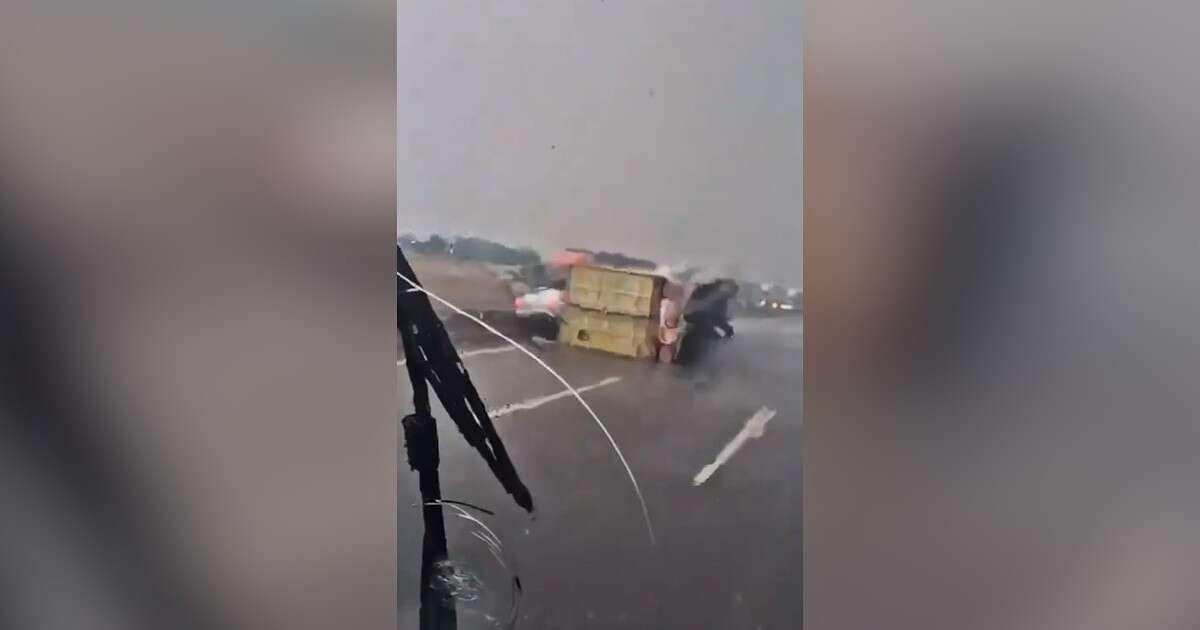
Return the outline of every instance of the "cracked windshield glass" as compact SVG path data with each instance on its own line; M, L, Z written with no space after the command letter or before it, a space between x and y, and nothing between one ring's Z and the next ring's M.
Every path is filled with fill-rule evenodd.
M397 381L402 439L397 466L399 624L407 628L661 628L781 629L801 626L802 557L802 72L800 3L779 0L747 3L594 2L402 3L397 10Z

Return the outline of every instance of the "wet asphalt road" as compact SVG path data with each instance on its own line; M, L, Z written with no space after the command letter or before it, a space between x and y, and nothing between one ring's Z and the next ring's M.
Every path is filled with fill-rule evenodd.
M539 354L577 388L610 380L583 395L611 431L641 485L658 542L651 546L638 502L625 473L602 432L573 397L540 402L564 387L518 351L485 352L502 344L473 334L460 337L460 352L486 351L466 358L469 371L490 410L525 401L534 408L513 410L494 421L518 470L533 494L538 512L533 520L515 505L449 422L441 422L443 496L495 510L484 521L502 541L509 564L515 563L522 585L516 629L626 628L763 630L801 627L802 495L802 324L798 318L735 321L736 337L722 344L713 356L718 375L709 386L698 386L680 377L675 367L629 360L556 345L546 346ZM450 555L462 565L459 628L503 627L511 591L505 573L462 518L448 517ZM416 476L401 462L399 480L399 594L401 627L415 627L422 521L414 505L418 499ZM741 430L762 406L777 410L760 439L751 439L703 484L696 488L692 480ZM411 409L405 372L398 370L402 409ZM439 420L446 416L434 403Z

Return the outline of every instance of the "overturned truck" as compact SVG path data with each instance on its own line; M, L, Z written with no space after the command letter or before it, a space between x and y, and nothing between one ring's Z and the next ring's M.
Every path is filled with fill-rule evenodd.
M660 312L665 278L651 273L591 265L574 265L570 270L559 338L562 343L572 346L597 350L628 357L646 359L657 356L659 344Z

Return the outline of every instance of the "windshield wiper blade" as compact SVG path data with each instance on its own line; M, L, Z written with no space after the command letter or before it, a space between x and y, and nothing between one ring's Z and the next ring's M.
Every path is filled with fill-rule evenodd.
M529 512L534 510L532 495L520 478L459 354L425 294L411 287L421 285L402 251L397 246L397 324L403 341L410 378L414 380L414 399L420 398L417 380L429 384L466 441L480 454L497 479L519 506ZM419 413L422 406L428 407L427 394L425 400L416 400Z

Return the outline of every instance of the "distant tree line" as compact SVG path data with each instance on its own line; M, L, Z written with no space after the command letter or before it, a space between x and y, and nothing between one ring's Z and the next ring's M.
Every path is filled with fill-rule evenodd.
M657 268L658 264L652 260L638 258L615 252L602 251L596 252L587 249L579 248L567 248L567 251L586 253L591 255L594 263L599 265L632 269L643 269L652 270Z
M532 266L541 263L541 257L533 248L524 247L516 248L483 238L457 236L448 238L434 233L423 241L411 234L405 234L398 239L398 244L407 251L420 254L449 256L458 259L503 265ZM594 263L600 265L627 268L652 270L659 266L654 261L627 255L619 252L595 251L579 248L567 248L567 250L590 254Z
M448 256L458 259L502 265L533 265L541 262L541 257L536 251L528 247L514 248L486 239L475 237L452 237L448 239L435 233L423 242L412 235L403 235L398 242L405 250L419 254Z

